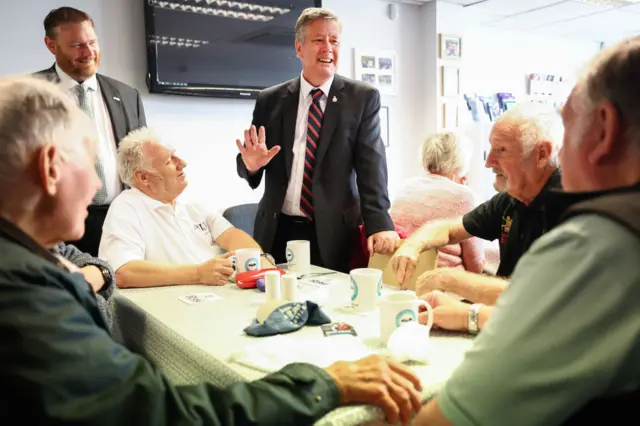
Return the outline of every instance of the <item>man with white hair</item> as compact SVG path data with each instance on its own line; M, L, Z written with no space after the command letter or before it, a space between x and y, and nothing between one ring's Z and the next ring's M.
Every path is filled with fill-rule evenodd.
M185 173L186 162L175 154L174 150L162 144L159 139L150 129L144 127L130 133L120 143L118 149L118 168L122 181L131 187L120 194L112 203L104 223L99 252L99 257L104 259L114 268L118 287L142 287L187 284L225 285L233 272L232 262L229 258L234 250L244 248L260 248L257 242L243 231L232 226L222 215L195 203L184 201L179 197L188 185Z
M353 362L338 362L324 369L309 364L295 363L254 382L237 382L225 390L206 383L176 387L143 358L112 340L97 306L93 292L81 273L48 251L63 240L82 236L88 206L101 184L94 167L96 151L95 132L89 118L76 106L74 101L52 83L32 78L0 79L0 187L4 188L0 202L0 362L0 419L4 425L15 419L29 425L266 425L295 425L312 424L338 406L350 404L373 404L383 409L390 423L407 422L420 407L419 379L402 365L375 355Z
M534 243L518 264L490 319L461 364L433 400L428 403L414 422L415 426L474 425L546 425L584 425L595 421L604 424L636 424L640 387L640 270L640 121L640 37L636 36L601 51L571 94L562 112L565 129L564 143L560 156L564 194L552 194L570 207L557 226Z
M562 139L562 122L556 110L549 106L532 103L522 103L507 111L495 123L490 134L491 149L486 160L486 167L492 168L496 176L494 187L499 193L462 217L457 219L427 224L405 241L390 261L400 283L408 283L415 269L418 257L422 251L457 243L474 236L491 241L498 239L500 248L500 264L495 277L449 268L439 268L425 273L416 281L416 290L420 296L435 290L453 292L475 303L456 313L454 324L440 322L442 309L436 311L436 322L439 326L478 332L492 309L484 305L492 305L507 284L506 278L510 276L518 260L541 235L554 226L563 209L548 201L550 191L559 188L561 179L556 160L558 149Z

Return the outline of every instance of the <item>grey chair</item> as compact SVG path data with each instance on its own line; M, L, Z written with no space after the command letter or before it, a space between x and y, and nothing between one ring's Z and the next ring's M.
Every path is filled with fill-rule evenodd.
M235 227L244 231L248 234L253 237L254 227L254 223L258 207L258 203L251 203L249 204L245 204L233 206L226 209L223 213L223 217L229 221Z

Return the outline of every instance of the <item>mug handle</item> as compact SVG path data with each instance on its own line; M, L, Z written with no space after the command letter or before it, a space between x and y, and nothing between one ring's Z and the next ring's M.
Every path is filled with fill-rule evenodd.
M426 325L429 330L432 328L433 324L433 310L429 303L424 300L417 300L417 304L420 306L424 306L427 310L428 314L428 320L427 325Z

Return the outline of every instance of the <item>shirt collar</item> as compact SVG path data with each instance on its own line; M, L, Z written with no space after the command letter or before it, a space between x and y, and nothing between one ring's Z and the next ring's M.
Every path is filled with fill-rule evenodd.
M55 67L56 72L60 80L60 85L62 89L67 90L73 90L79 83L62 70L56 62ZM96 74L95 74L89 78L82 83L82 86L86 89L91 89L95 92L99 91L98 90L98 84Z
M308 83L301 72L300 80L301 84L300 92L304 99L309 96L310 93L315 87ZM328 97L330 89L334 79L334 76L333 76L323 84L318 87L322 91L324 95Z
M157 210L162 209L174 211L177 213L182 210L182 204L179 199L176 200L175 207L170 204L164 203L155 199L154 199L138 189L133 186L130 190L134 192L143 202L150 210Z

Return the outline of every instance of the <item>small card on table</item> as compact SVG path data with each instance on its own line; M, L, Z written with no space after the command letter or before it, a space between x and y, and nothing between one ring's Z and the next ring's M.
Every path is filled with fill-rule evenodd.
M342 322L331 322L333 323L323 324L321 328L325 337L336 335L350 335L357 336L356 332L352 325Z
M222 299L217 295L213 293L207 292L205 293L197 293L188 295L180 296L178 299L185 303L193 305L198 304L205 302L210 302Z

